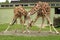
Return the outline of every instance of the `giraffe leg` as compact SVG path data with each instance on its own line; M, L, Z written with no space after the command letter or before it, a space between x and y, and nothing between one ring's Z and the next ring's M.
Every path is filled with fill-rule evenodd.
M42 22L41 27L44 28L46 28L42 25L44 25L44 20L45 22L44 17L42 17Z
M30 33L29 29L31 20L29 16L27 18L28 21L27 26L25 31L23 31L23 33L27 32Z
M24 28L24 22L22 18L22 16L20 16L19 19L20 19L20 23L22 28L22 33L25 33Z
M20 18L20 22L23 26L23 21L21 16Z
M29 29L30 27L29 23L30 25L29 20L25 31L22 32L25 33L27 32L30 33Z
M34 21L33 20L30 22L30 26L34 25L34 24L38 19L40 16L37 15Z
M24 17L23 25L24 23L24 26L27 19L28 19L26 14Z
M17 16L15 16L12 21L13 22L9 24L11 25L8 25L7 29L3 32L6 32L13 24L14 26L15 21L16 23Z
M51 28L52 27L56 33L59 33L55 28L51 22L49 17L45 14L46 19L49 21L50 27L50 31L52 31Z
M15 23L17 24L17 18Z
M33 24L38 20L39 16L37 16L33 22Z
M39 32L40 32L43 26L44 22L44 17L42 17L42 23L40 27Z

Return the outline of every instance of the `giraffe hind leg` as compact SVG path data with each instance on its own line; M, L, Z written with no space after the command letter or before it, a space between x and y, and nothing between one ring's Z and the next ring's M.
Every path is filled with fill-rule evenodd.
M8 26L4 32L6 32L13 24L14 26L15 21L16 23L16 19L17 18L13 19L12 24L11 22L9 26L8 24Z

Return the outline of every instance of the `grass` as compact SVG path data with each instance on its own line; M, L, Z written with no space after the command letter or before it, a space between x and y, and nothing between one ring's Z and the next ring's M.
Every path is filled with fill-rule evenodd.
M59 35L51 36L53 35L49 36L14 36L10 35L4 36L5 35L0 35L0 40L60 40L60 36Z
M10 30L16 30L14 29L22 30L22 29L26 30L26 26L24 26L19 24L15 24L8 29ZM0 32L5 30L8 26L10 24L0 24ZM31 26L29 30L36 31L40 30L38 29L40 28L36 26L32 26L32 28ZM44 27L46 28L42 28L42 31L49 31L49 26ZM60 28L55 28L58 30L60 30Z
M26 26L24 26L19 24L15 24L8 29L10 30L16 30L14 29L22 30L22 29L26 30ZM0 24L0 31L4 31L8 26L10 24ZM29 29L31 30L39 30L39 28L35 26L34 26Z

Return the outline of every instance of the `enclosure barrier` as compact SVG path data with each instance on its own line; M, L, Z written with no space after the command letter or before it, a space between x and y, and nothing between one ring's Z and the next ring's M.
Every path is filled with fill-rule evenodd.
M0 8L12 8L16 6L22 5L23 6L33 7L35 4L36 3L10 3L6 4L0 4ZM58 2L48 2L51 7L60 7L60 3Z

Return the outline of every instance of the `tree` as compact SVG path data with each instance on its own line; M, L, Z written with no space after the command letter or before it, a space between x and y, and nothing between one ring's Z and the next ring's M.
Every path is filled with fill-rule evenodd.
M6 1L5 3L9 3L9 1L7 0Z

